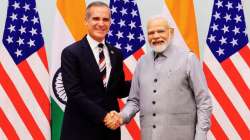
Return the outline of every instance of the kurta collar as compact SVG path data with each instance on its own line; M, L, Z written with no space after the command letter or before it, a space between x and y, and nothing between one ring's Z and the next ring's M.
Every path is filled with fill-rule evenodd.
M157 53L153 51L152 50L154 60L158 58L158 57L162 57L167 58L170 54L172 52L170 52L172 45L170 45L161 53Z

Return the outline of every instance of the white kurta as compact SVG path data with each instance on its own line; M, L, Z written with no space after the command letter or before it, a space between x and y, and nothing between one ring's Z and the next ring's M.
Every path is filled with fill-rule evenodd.
M201 140L206 139L206 134L210 127L210 118L212 107L211 99L208 93L208 90L205 78L200 64L198 60L192 52L184 50L175 46L169 46L160 56L155 59L154 53L150 52L141 58L136 68L133 79L129 97L126 105L121 114L126 124L140 109L140 116L141 134L143 140Z

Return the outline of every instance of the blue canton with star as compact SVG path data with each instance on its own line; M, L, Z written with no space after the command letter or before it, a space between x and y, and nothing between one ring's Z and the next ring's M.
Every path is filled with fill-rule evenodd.
M36 7L35 0L9 0L6 22L3 37L3 43L5 47L8 51L15 63L17 64L24 60L44 45L44 43L41 32L41 29L39 17Z
M247 31L243 12L243 8L240 0L215 0L213 8L212 17L208 33L207 39L206 41L213 54L219 62L221 62L229 57L238 51L245 46L248 42Z
M106 39L108 43L117 48L120 49L123 55L124 59L128 57L139 49L145 44L145 40L144 36L140 19L140 17L137 5L135 0L111 0L110 2L111 16L111 27Z

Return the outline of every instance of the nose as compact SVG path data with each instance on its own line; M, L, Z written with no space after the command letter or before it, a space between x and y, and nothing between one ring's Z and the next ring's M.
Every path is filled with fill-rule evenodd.
M159 33L158 32L154 32L153 37L154 39L155 37L155 39L160 37Z
M98 25L103 26L104 25L104 21L103 20L99 20Z

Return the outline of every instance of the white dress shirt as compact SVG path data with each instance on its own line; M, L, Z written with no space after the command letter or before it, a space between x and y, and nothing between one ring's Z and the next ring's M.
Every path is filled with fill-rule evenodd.
M99 50L98 45L99 43L103 43L104 44L103 49L105 58L106 66L106 80L105 78L106 81L104 82L108 84L108 81L110 76L111 66L109 54L107 46L105 44L104 40L101 42L99 42L95 40L89 35L87 35L87 39L91 48L92 51L95 57L95 59L98 65L99 65Z

